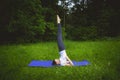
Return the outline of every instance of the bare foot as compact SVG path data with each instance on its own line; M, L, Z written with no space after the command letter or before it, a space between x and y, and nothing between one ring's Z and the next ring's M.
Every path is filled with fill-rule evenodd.
M61 20L58 14L57 17L57 23L60 23L61 21Z

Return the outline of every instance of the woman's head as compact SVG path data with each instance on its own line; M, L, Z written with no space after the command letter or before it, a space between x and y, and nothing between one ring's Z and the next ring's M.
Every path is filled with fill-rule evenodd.
M59 65L60 64L60 60L58 59L54 59L52 63L52 65Z

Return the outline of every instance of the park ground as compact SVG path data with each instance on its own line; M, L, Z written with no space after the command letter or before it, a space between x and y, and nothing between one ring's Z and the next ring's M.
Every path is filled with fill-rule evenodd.
M56 42L44 42L36 43L16 44L12 44L0 45L0 80L120 80L120 62L119 64L120 58L120 42L119 40L91 41L67 41L67 40L64 42L66 46L66 50L69 57L73 60L80 61L84 60L88 60L90 63L90 64L86 66L74 67L54 67L50 68L36 67L29 67L28 64L33 60L52 60L59 57L58 50Z

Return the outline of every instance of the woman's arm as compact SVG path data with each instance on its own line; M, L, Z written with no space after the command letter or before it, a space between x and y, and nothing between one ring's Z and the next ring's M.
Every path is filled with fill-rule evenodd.
M71 63L69 64L73 66L74 65L70 58L66 55L66 59Z

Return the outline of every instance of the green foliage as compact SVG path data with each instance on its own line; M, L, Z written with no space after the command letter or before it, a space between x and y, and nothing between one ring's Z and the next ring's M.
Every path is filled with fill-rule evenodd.
M69 27L70 32L73 31L75 31L71 33L74 34L70 36L68 32L68 35L66 36L73 38L73 40L76 35L76 40L82 40L91 39L92 38L92 39L96 38L95 36L97 36L97 38L102 37L101 38L106 36L107 37L113 37L118 36L120 35L119 30L120 30L119 26L120 26L119 22L118 22L120 18L118 17L120 17L119 12L120 12L118 8L117 9L118 5L118 3L117 5L118 0L114 1L110 0L103 1L105 0L96 1L98 0L80 0L82 1L76 0L70 0L76 4L72 7L71 11L72 12L68 14L67 19L67 24L71 26L74 26L71 28ZM88 27L90 26L94 26L94 28L93 33L96 34L92 36L90 33L89 29ZM77 27L77 30L74 28L73 27ZM87 36L90 34L91 35L91 37ZM84 27L85 29L81 28ZM79 36L81 36L81 37L80 39ZM85 37L82 38L82 36L83 36ZM87 35L87 33L89 33L88 35ZM81 26L83 27L78 27Z
M76 40L93 40L97 38L97 28L95 26L83 27L78 26L80 27L72 27L68 26L67 29L68 29L67 32L67 36L69 39Z
M10 17L9 21L8 19L8 24L4 25L1 25L7 28L5 28L6 30L7 31L3 33L3 35L7 33L8 34L4 37L8 37L8 36L10 37L6 40L10 41L17 42L15 41L30 42L35 40L35 38L34 38L36 34L42 34L46 31L44 31L45 27L45 22L41 13L42 12L42 8L40 4L40 1L38 0L35 1L31 0L13 0L10 2L9 3L10 8L8 9L12 10L8 13L11 14ZM4 18L7 16L2 17Z
M8 1L9 4L4 5L3 7L5 6L9 6L10 12L6 14L10 14L10 17L7 24L3 25L0 26L4 26L1 28L5 30L6 31L1 32L4 36L5 34L5 38L3 38L4 41L17 42L32 42L42 40L54 40L55 34L55 29L54 31L55 27L54 25L55 21L54 22L55 18L56 17L52 17L55 16L53 9L42 7L41 4L43 4L39 1L41 0L13 0L10 2ZM6 15L2 17L3 18L7 17L6 16ZM8 8L6 11L7 12ZM50 3L49 5L51 5Z
M45 34L44 32L43 39L45 41L56 40L57 26L55 29L55 25L53 23L49 22L46 24Z
M68 39L77 40L86 40L99 38L108 37L113 37L120 36L120 23L119 25L120 17L119 0L114 0L116 1L110 0L63 0L16 0L0 0L0 43L5 42L29 42L42 41L55 40L56 38L56 14L59 14L61 18L61 22L64 27L67 33L63 32ZM58 5L58 2L60 2L62 3ZM72 6L70 5L75 4Z
M113 23L117 23L114 17L115 17L117 13L112 9L110 8L108 8L106 9L101 10L100 14L101 13L101 15L99 17L99 18L96 23L96 25L98 28L98 32L99 36L103 36L101 37L106 36L115 36L119 35L117 34L119 29L117 25ZM114 24L114 25L113 26L113 24ZM118 30L117 31L117 29L118 29Z

